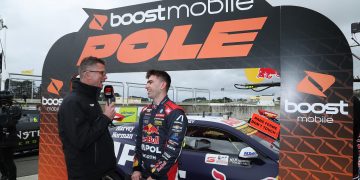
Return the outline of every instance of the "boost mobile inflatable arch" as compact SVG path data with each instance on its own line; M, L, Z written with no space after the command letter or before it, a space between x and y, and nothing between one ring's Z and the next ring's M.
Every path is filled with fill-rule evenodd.
M145 72L151 68L171 71L186 70L221 69L234 69L256 67L271 67L281 72L281 149L278 170L280 179L305 179L309 178L322 179L350 179L352 175L352 128L353 124L351 99L353 91L353 63L350 48L345 38L337 26L326 17L309 9L287 6L273 7L264 0L199 0L195 1L185 0L180 1L168 0L106 10L85 9L89 17L78 32L68 34L59 39L51 48L45 60L43 71L42 107L39 168L39 179L66 179L66 168L57 129L57 111L62 99L69 91L70 77L77 73L77 66L83 57L92 55L106 60L108 73L135 72Z

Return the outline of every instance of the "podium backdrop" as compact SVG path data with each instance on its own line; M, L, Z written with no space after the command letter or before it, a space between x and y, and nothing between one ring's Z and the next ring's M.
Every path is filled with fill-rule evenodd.
M352 82L353 74L353 63L350 49L344 36L336 25L327 18L316 12L305 8L289 6L273 7L264 0L249 1L215 0L184 0L180 1L168 0L106 10L84 9L89 17L78 32L72 32L62 37L52 46L47 55L43 69L42 105L40 131L39 179L67 179L66 167L57 128L57 112L63 98L69 91L70 77L77 73L77 66L83 57L92 55L106 60L108 73L145 72L150 69L158 69L175 71L213 69L233 69L259 67L269 67L281 72L281 151L278 171L281 179L337 179L352 178L352 105L350 100L353 92Z

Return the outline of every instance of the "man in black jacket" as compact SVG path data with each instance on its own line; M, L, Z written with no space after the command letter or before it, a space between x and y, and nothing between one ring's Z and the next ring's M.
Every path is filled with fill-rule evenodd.
M0 164L1 180L16 180L16 176L17 170L14 160L14 156L13 156L15 148L17 144L16 125L21 116L21 109L19 106L15 106L9 105L11 106L1 104L0 113Z
M160 180L170 180L177 179L178 163L178 158L181 152L182 144L186 131L188 122L183 109L170 100L167 95L171 81L170 76L165 71L151 70L147 72L146 78L148 79L146 87L149 98L153 99L153 103L143 108L139 120L139 124L136 139L136 149L134 159L132 180L139 180L142 178L149 180L155 179Z
M109 132L108 127L115 115L114 104L106 104L103 112L98 102L98 98L104 82L107 78L105 68L105 61L94 57L88 57L83 60L79 67L79 71L80 79L72 79L72 92L65 97L60 107L58 114L58 125L59 133L63 146L68 175L69 179L97 180L102 179L115 179L116 158L114 152L114 148L113 141Z

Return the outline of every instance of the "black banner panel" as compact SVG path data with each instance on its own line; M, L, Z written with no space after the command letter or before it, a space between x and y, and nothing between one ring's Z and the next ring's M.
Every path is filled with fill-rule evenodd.
M281 148L280 157L279 176L284 179L352 179L352 148L353 124L351 99L353 92L353 62L350 48L345 38L339 29L335 28L335 24L325 17L310 10L293 7L282 7L281 16L281 101Z

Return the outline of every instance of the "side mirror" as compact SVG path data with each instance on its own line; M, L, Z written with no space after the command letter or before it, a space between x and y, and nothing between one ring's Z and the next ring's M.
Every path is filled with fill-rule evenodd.
M244 148L243 148L240 150L239 157L242 158L246 159L257 158L258 156L257 152L252 148L250 147L246 147Z

